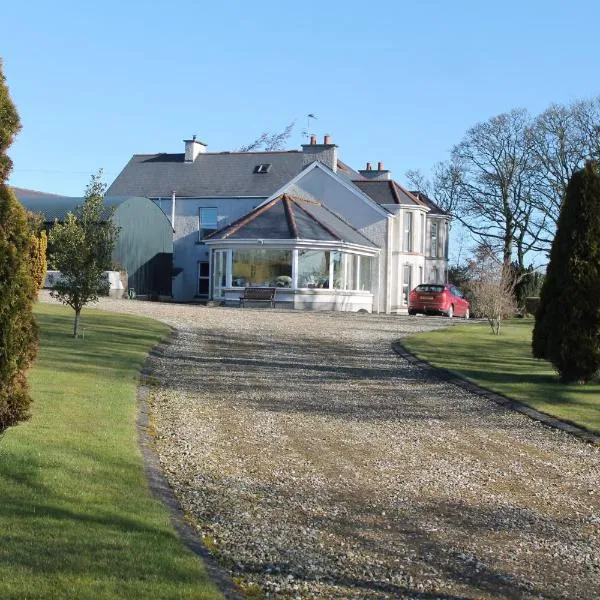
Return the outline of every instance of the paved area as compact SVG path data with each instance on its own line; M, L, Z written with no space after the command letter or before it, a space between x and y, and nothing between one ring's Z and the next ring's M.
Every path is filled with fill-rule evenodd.
M193 516L200 537L245 590L260 590L273 598L598 598L600 586L600 450L436 378L429 371L401 359L390 348L394 340L422 329L448 325L446 319L301 312L265 309L231 309L104 301L104 308L154 316L178 328L171 341L152 360L152 406L157 448L162 466L184 509Z

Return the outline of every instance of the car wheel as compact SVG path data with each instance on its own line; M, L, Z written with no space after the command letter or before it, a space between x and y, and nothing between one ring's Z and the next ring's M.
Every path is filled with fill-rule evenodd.
M417 311L409 309L408 311L408 315L413 316L417 314Z
M450 319L452 319L454 315L454 309L452 305L451 304L447 311L447 317Z
M469 308L466 308L464 315L464 319L466 320L470 318L470 313Z

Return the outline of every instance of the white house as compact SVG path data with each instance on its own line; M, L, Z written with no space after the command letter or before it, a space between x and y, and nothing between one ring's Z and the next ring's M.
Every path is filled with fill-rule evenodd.
M406 312L408 291L421 282L444 282L447 276L449 216L421 193L411 193L394 181L381 162L375 171L368 162L364 170L355 171L338 158L338 148L327 135L319 145L314 135L299 151L209 153L205 144L195 139L185 140L185 153L173 154L134 155L109 188L106 196L144 196L153 200L170 219L173 227L173 298L181 302L207 299L237 300L244 286L278 286L277 300L293 307L395 313Z

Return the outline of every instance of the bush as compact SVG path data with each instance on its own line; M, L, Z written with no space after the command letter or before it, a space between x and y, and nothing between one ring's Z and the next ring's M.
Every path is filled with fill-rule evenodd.
M532 340L532 351L534 356L552 361L564 382L587 382L597 373L600 366L600 271L600 177L597 164L588 163L584 169L574 173L569 183L557 225L557 232L551 248L550 260L541 293Z
M31 401L24 372L34 358L37 347L37 331L32 312L32 306L38 290L31 271L32 236L28 224L26 212L18 202L12 191L5 185L0 185L0 339L3 343L0 347L0 432L28 417Z
M20 128L19 116L9 94L0 62L0 433L10 426L27 418L31 401L24 372L35 356L37 345L37 328L33 318L32 307L37 291L31 268L32 240L27 214L5 182L9 175L12 163L6 152Z

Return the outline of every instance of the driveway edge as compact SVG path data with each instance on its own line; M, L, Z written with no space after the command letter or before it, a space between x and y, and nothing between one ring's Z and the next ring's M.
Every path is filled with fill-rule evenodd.
M557 418L536 410L520 402L476 384L469 379L456 372L443 368L434 366L426 360L418 357L402 345L401 341L392 342L392 349L400 356L411 363L420 365L439 374L443 379L465 390L483 397L507 408L525 415L549 427L563 431L589 443L600 445L600 436L570 422L561 420Z
M151 492L169 511L171 522L181 540L202 562L211 581L227 600L244 600L231 578L218 564L216 560L205 547L195 530L186 522L184 513L161 469L159 459L153 443L153 439L150 433L150 409L148 397L152 388L144 383L144 378L153 376L149 366L150 357L164 352L171 344L173 339L178 333L172 327L169 335L151 350L143 365L137 389L137 413L136 424L138 435L138 445L142 454L145 473Z

